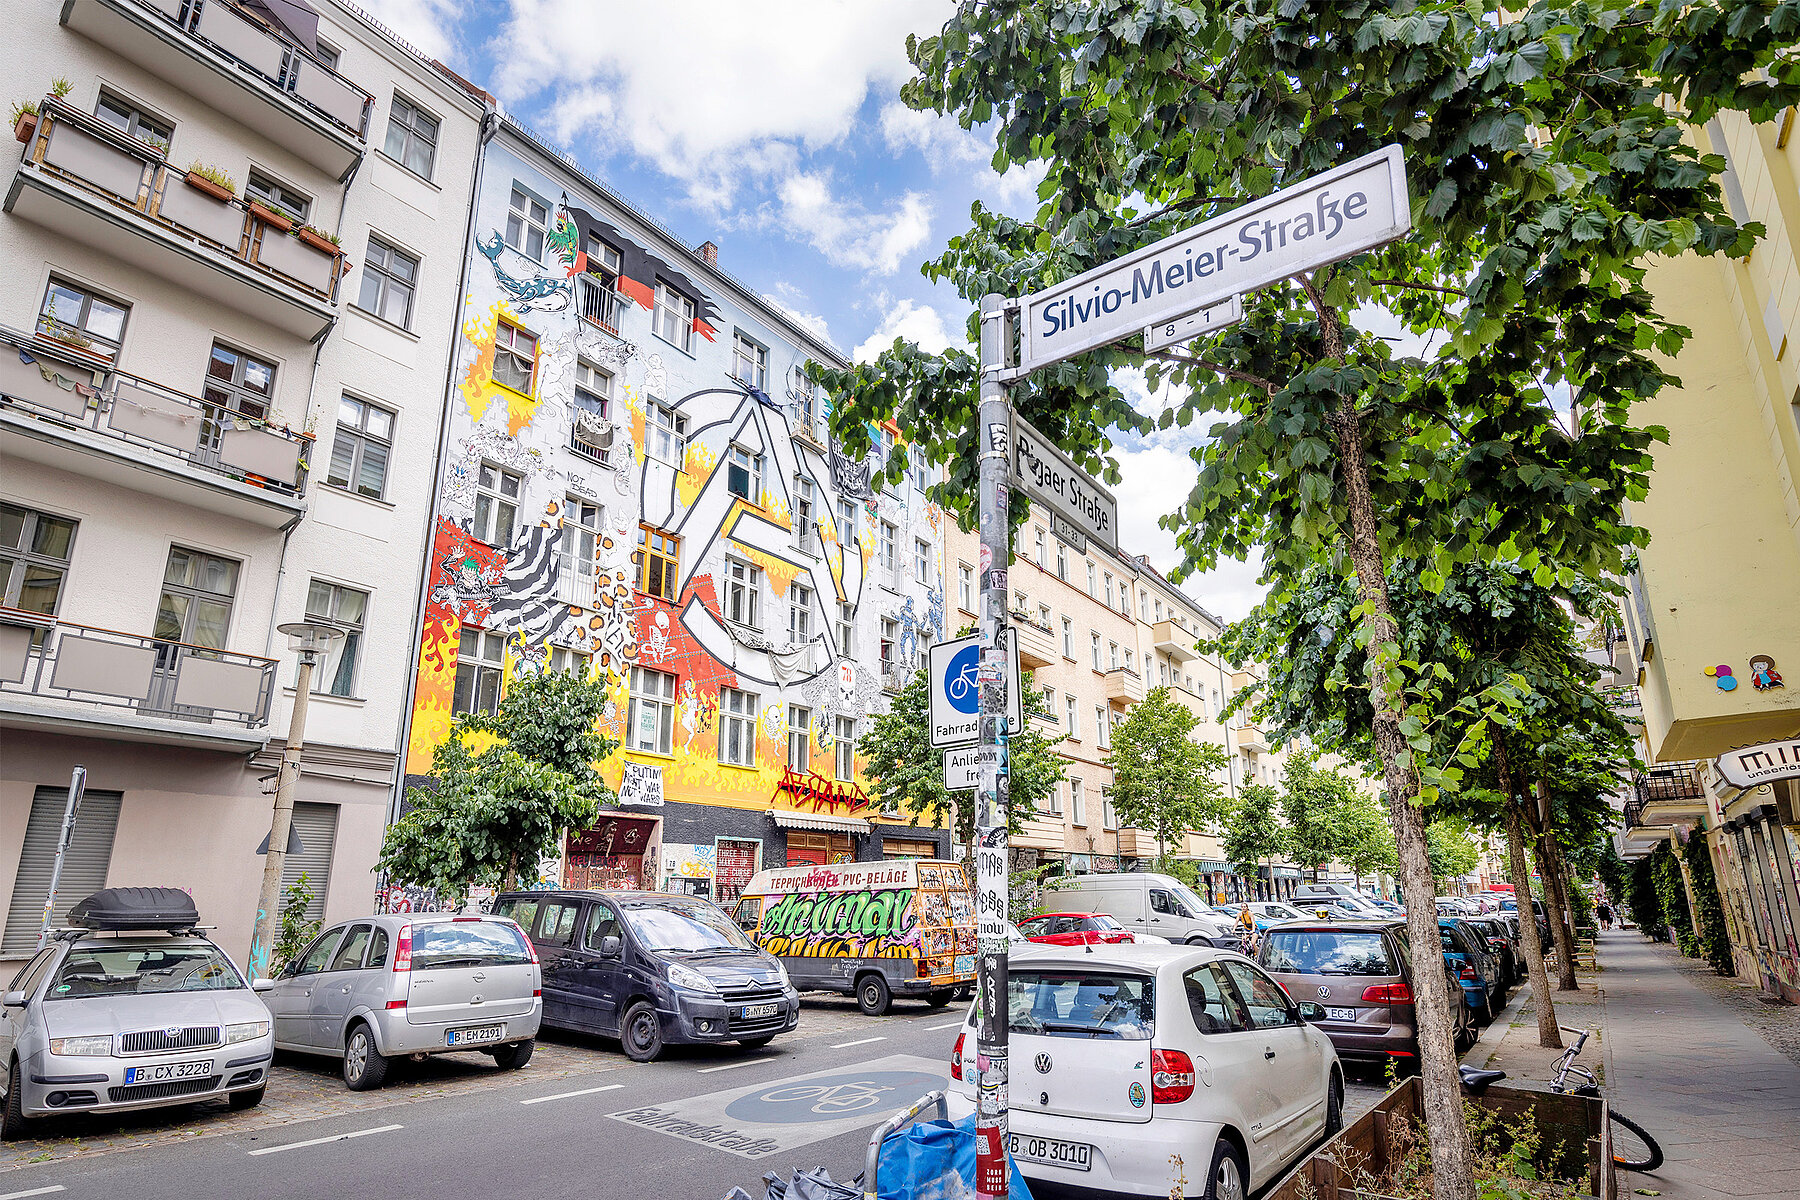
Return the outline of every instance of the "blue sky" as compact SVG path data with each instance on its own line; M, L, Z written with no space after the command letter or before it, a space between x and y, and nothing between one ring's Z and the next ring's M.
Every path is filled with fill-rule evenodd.
M917 268L966 226L974 199L1023 217L1034 209L1038 174L1016 170L1001 178L990 168L991 144L948 120L906 110L897 93L911 72L903 47L907 33L932 34L954 7L948 0L636 0L361 0L369 11L421 50L495 93L510 114L568 151L587 169L691 244L712 240L720 246L720 265L855 358L870 357L899 334L932 349L963 342L968 307L949 288L927 282ZM1193 431L1178 430L1119 447L1125 481L1117 490L1125 548L1166 569L1178 559L1172 537L1155 526L1157 516L1180 505L1195 472L1185 455ZM1240 617L1259 594L1251 567L1230 563L1186 589L1211 611ZM1126 375L1120 385L1147 403L1141 376Z

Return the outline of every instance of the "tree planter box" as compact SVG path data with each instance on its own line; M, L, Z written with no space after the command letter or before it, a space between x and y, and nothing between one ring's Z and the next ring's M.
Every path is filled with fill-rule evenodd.
M241 245L244 225L243 210L229 201L229 192L222 197L217 194L224 191L210 181L188 175L186 179L190 186L184 187L165 186L159 209L160 216L198 235L226 247L235 253Z
M35 132L39 118L38 114L29 112L21 114L15 125L15 138L21 143L28 143Z
M297 232L299 239L319 252L336 256L339 252L339 247L327 237L308 227L303 226Z
M215 199L224 202L230 202L236 194L231 190L204 176L190 171L184 177L184 181L187 185L211 196Z

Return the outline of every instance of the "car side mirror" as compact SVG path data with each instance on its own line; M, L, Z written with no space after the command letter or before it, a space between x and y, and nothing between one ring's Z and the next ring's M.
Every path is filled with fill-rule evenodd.
M24 1008L27 1004L27 994L21 990L6 991L0 998L0 1007L13 1008Z
M266 978L259 978L252 981L251 986L252 991L260 993L268 992L273 990L275 985L274 981Z
M622 942L619 936L613 935L606 935L601 940L599 952L602 957L611 958L620 958L622 953Z
M1297 1004L1299 1014L1302 1020L1309 1022L1316 1022L1324 1020L1327 1014L1324 1007L1314 1002L1308 1001L1302 1001Z

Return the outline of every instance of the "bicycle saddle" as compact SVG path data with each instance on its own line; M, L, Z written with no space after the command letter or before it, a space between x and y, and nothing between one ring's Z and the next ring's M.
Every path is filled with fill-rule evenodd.
M1501 1079L1506 1078L1507 1074L1504 1070L1486 1070L1464 1065L1459 1068L1460 1083L1471 1092L1478 1095L1485 1091L1488 1086Z

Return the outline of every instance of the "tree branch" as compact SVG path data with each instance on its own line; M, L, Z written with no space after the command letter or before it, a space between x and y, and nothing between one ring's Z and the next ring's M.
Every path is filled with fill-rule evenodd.
M1155 358L1183 365L1203 367L1222 375L1260 388L1272 397L1281 388L1275 382L1264 377L1244 372L1201 358L1158 350L1141 352L1144 358Z
M1467 293L1463 290L1392 279L1370 279L1370 283L1381 286L1393 286L1453 295L1467 298Z
M1171 212L1184 211L1207 204L1242 202L1243 197L1229 196L1200 197L1196 196L1177 201L1124 224L1122 228L1136 228Z

